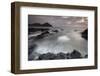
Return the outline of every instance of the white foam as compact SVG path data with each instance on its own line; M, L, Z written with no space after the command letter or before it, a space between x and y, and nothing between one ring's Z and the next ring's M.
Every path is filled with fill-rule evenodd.
M69 37L64 35L65 36L62 36L58 37L58 41L63 41L61 42L69 41L71 39Z

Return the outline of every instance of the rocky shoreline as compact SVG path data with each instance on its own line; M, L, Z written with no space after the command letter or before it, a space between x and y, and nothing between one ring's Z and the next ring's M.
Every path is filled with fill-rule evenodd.
M62 52L55 54L49 52L44 54L40 54L37 58L29 58L29 60L50 60L63 59L74 59L87 58L88 56L89 55L84 55L86 56L82 57L81 53L76 50L74 50L70 53L62 53Z

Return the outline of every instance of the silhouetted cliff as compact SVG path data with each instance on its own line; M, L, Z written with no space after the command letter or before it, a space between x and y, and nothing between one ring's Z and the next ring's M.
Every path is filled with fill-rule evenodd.
M88 29L87 29L81 33L82 37L87 40L88 40Z
M52 28L52 25L48 23L41 24L39 23L35 23L33 24L29 24L28 27L28 32L29 34L33 32L42 31L50 30L49 29L51 26Z

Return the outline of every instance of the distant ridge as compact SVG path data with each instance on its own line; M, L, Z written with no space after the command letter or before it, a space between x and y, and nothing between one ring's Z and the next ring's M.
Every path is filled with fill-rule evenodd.
M32 23L34 24L29 24L28 27L28 33L30 34L34 32L40 31L44 31L48 30L53 27L51 24L47 23L42 24L38 23Z
M52 27L52 25L48 23L41 24L39 23L35 23L33 24L29 24L29 28L32 27Z

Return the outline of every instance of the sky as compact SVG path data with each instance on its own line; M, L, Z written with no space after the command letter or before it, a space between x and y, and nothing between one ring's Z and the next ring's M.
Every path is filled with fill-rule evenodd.
M65 28L64 29L66 28L66 30L74 30L83 31L87 28L88 22L88 18L86 17L82 17L68 16L52 16L48 15L50 16L46 15L28 15L28 24L38 23L43 24L48 22L50 24L55 27Z

